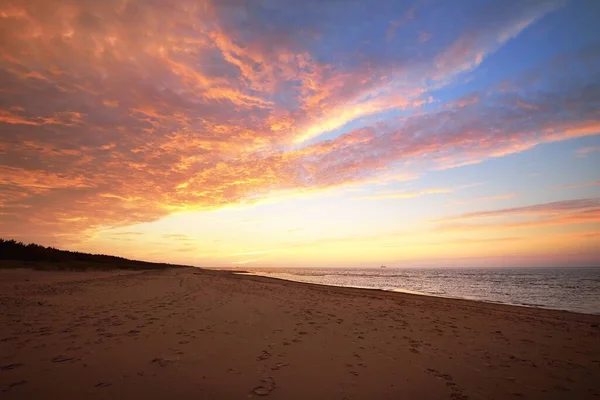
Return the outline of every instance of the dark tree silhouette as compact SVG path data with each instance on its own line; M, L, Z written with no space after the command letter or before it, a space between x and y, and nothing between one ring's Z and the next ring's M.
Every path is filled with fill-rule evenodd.
M61 265L66 268L75 267L80 263L86 263L95 264L100 268L147 269L154 269L174 267L182 267L177 265L162 263L156 263L127 259L122 257L100 254L92 254L62 250L51 247L46 247L32 243L27 244L13 240L8 240L0 239L0 260L8 260L32 262L37 262L58 263L57 267L61 269ZM87 265L89 268L93 265Z

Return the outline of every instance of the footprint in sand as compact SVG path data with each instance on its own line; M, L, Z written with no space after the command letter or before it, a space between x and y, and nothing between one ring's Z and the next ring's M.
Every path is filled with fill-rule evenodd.
M450 398L454 400L467 400L468 396L463 393L463 389L459 385L454 382L452 376L440 372L434 369L429 368L424 371L437 378L442 379L446 381L445 383L447 387L451 390Z
M3 365L5 366L0 366L0 370L3 371L10 370L14 369L23 365L24 364L18 363L11 363L13 364Z
M75 361L79 359L77 359L72 357L68 357L61 355L59 355L52 358L51 361L55 363L58 363L70 361Z
M158 358L155 358L150 362L155 363L162 367L165 367L174 361L162 358L156 357Z
M3 391L1 392L6 392L13 388L17 386L23 385L28 383L28 381L24 380L20 381L14 382L10 384L5 388L1 390Z
M266 377L268 378L261 379L261 385L258 386L253 389L250 394L261 396L266 396L270 394L274 389L276 387L274 379L271 377Z
M278 370L285 367L289 365L289 363L277 363L275 366L271 367L271 370Z

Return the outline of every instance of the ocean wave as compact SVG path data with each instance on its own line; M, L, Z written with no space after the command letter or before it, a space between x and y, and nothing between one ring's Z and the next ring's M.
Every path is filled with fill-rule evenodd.
M524 270L514 269L447 269L443 271L436 269L339 269L332 268L311 270L287 268L279 270L252 270L252 274L276 277L289 280L335 286L352 287L384 290L442 297L465 299L524 306L557 309L592 314L600 314L600 268L579 268L542 268Z

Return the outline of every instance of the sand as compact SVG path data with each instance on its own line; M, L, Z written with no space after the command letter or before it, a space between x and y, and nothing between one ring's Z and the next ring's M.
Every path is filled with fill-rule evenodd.
M574 399L600 398L600 316L386 292L321 286L184 268L158 271L66 272L42 272L25 269L0 271L0 399L167 398L196 399L503 399L507 398Z

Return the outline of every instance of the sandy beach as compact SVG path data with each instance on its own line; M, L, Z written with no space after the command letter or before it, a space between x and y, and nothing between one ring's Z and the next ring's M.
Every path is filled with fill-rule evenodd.
M147 271L47 272L28 269L0 270L0 399L114 399L119 398L244 399L249 398L298 399L504 399L508 398L571 399L600 398L600 316L377 291L320 286L190 268Z

